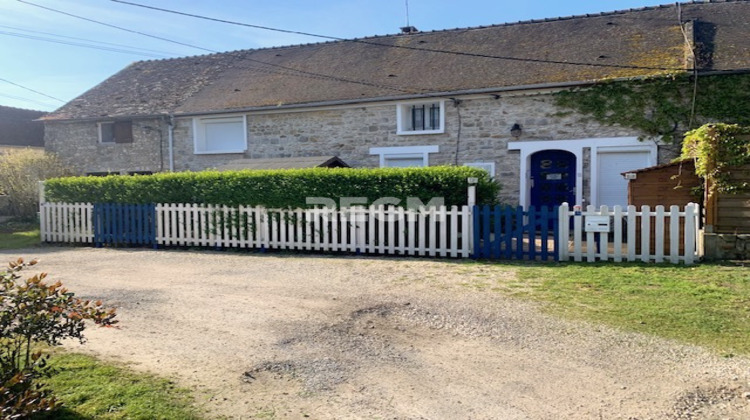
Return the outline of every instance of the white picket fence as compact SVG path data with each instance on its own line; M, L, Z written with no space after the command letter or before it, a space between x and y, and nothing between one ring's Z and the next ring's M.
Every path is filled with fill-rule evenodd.
M263 249L281 249L329 252L336 251L369 254L402 255L467 258L473 255L473 233L472 206L432 207L415 210L392 207L351 207L338 210L326 208L312 209L278 210L244 206L234 207L190 204L157 204L156 209L156 244L168 246L194 246ZM647 206L637 209L633 206L596 209L590 205L585 211L571 210L564 204L559 209L559 261L625 261L662 262L693 264L699 257L698 231L700 214L698 204L689 204L683 210L673 205L667 212L662 205L652 210ZM47 242L94 243L93 205L86 203L42 203L40 207L41 240Z
M93 204L87 203L50 203L42 202L40 205L40 234L42 242L93 243L94 239L93 224Z
M559 212L560 246L559 255L560 261L572 260L577 261L636 261L661 263L666 261L676 264L682 262L688 265L692 264L700 257L698 239L700 212L698 204L690 203L682 210L677 206L671 206L667 212L663 206L656 206L653 212L649 206L644 206L639 210L634 206L615 206L610 210L606 205L598 209L589 205L584 212L577 208L571 211L566 203L561 205Z
M237 207L185 204L158 204L156 208L157 218L157 243L165 245L230 247L244 248L322 251L339 251L375 254L469 257L471 250L471 242L468 234L471 224L469 206L433 207L416 210L381 206L365 207L351 207L338 210L328 208L283 210L241 206Z
M258 249L277 249L323 251L339 251L356 253L453 257L469 258L471 251L471 214L469 206L432 207L415 210L385 206L351 207L338 210L329 208L284 210L244 206L234 207L191 204L156 204L156 244L170 246L199 246ZM43 242L73 242L94 243L94 235L92 226L93 204L42 203L40 213Z

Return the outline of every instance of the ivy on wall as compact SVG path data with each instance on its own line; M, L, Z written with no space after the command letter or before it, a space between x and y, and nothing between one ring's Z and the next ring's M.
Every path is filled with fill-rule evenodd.
M709 192L735 193L748 190L748 182L742 181L732 182L731 169L750 164L750 127L744 127L734 124L707 124L686 134L682 149L682 158L691 158L695 160L696 174L707 181Z
M604 81L589 87L575 88L559 92L555 96L555 103L560 107L576 111L590 117L603 124L634 128L649 137L659 137L668 142L674 142L681 138L684 132L703 124L717 121L750 126L750 74L734 74L703 76L698 76L697 91L694 113L693 103L694 78L685 74L678 74L627 81Z

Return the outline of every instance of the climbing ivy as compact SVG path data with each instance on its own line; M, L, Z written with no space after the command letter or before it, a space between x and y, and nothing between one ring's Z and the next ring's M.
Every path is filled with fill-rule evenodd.
M709 193L717 192L734 193L747 190L750 186L745 181L733 182L731 176L731 169L750 164L750 127L744 127L734 124L707 124L686 134L682 149L682 158L691 158L695 160L696 174L708 181Z
M625 81L603 81L589 87L575 88L555 93L555 101L558 106L579 112L607 125L619 125L636 129L648 136L659 137L668 142L674 142L681 138L681 133L703 124L717 121L745 125L750 125L750 74L699 76L698 81L694 116L692 102L694 85L693 78L683 73L642 79Z

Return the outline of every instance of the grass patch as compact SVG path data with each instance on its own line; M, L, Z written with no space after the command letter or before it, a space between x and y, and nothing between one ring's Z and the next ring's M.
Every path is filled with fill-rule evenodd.
M517 276L505 293L553 303L552 309L567 316L600 322L634 331L658 335L712 348L728 355L736 353L750 354L750 268L735 264L706 264L693 266L622 264L557 264L553 265L514 266Z
M177 388L172 382L149 375L136 373L123 368L103 363L92 357L80 354L56 352L50 362L59 371L51 378L44 381L58 399L64 403L63 409L46 418L61 420L102 419L187 419L201 419L194 407L188 390Z
M17 249L38 246L40 242L40 232L38 224L34 223L18 222L13 221L0 224L0 249Z

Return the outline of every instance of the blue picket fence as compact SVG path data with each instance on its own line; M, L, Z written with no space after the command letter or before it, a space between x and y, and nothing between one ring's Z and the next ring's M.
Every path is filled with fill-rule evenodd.
M532 206L525 210L523 207L499 206L490 207L486 205L473 207L474 258L494 259L539 260L558 260L559 243L557 209L544 206L539 209Z
M156 235L156 204L145 204L139 205L131 204L97 203L93 207L93 224L94 242L97 247L105 245L148 245L157 246Z

